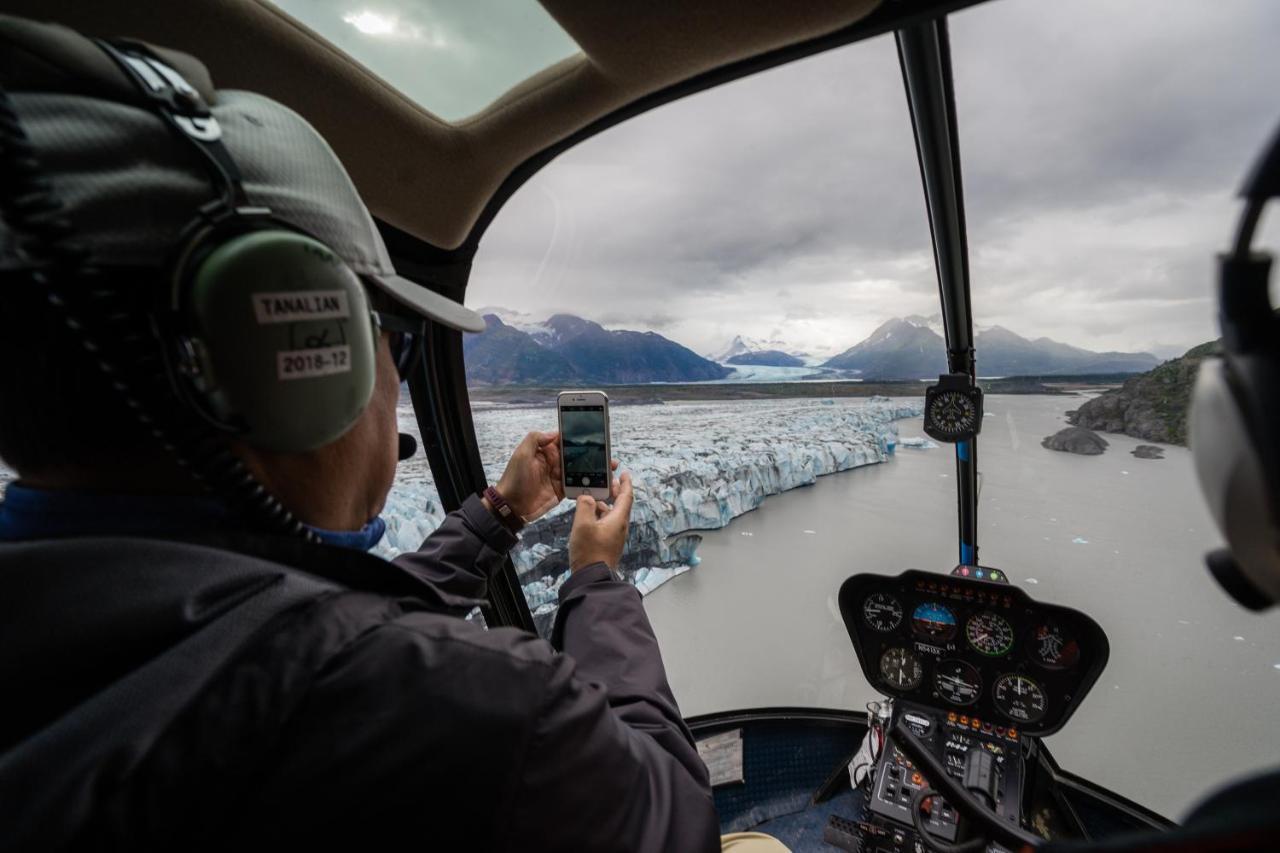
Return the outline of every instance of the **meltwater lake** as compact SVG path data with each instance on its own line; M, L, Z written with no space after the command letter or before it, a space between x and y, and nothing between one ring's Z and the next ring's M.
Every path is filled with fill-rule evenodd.
M1066 727L1046 741L1060 765L1177 820L1214 785L1252 769L1280 763L1280 740L1272 736L1280 694L1280 615L1254 615L1233 604L1203 569L1202 554L1220 542L1198 493L1189 450L1166 446L1164 460L1141 460L1129 454L1141 441L1108 433L1106 454L1088 457L1045 450L1039 441L1066 425L1064 412L1081 402L1075 397L991 396L979 443L981 564L1001 568L1033 597L1077 608L1097 619L1109 636L1112 651L1106 670ZM956 499L953 451L946 447L927 450L900 448L891 461L817 478L816 484L769 497L759 508L701 536L700 565L645 597L677 698L685 715L764 706L815 706L860 709L876 696L861 673L836 606L837 589L848 575L862 571L891 574L907 568L948 571L956 564ZM920 435L918 421L899 421L901 435Z

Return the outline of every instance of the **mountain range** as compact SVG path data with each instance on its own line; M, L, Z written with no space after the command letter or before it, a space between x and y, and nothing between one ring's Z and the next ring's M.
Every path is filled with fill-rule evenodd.
M916 380L933 378L946 369L945 345L939 318L912 316L887 320L862 341L825 361L779 340L758 340L739 335L707 358L657 333L606 329L597 323L569 314L557 314L544 321L535 321L528 315L497 308L486 308L486 331L463 337L467 377L470 384L640 384L654 382L692 382L757 376L772 381L801 378L884 380ZM1159 359L1148 353L1094 352L1045 338L1028 339L998 325L976 329L979 376L1000 376L1138 373L1157 367Z
M539 324L508 325L495 313L486 313L486 331L463 338L467 379L470 384L639 384L653 382L685 382L721 379L732 373L732 369L703 358L692 351L656 333L621 330L607 330L598 324L569 314L558 314Z
M1150 353L1096 352L1076 347L1047 338L1027 339L999 325L979 329L974 337L979 376L1006 376L1136 373L1153 369L1161 361ZM823 363L822 367L845 371L856 371L864 379L925 379L935 377L946 369L946 346L936 319L909 316L887 320L866 339Z

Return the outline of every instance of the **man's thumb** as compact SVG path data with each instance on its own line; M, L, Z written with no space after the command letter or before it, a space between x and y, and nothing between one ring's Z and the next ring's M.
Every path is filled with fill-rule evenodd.
M590 495L582 494L577 498L574 522L574 527L581 523L589 523L594 521L596 515L595 510L595 501Z

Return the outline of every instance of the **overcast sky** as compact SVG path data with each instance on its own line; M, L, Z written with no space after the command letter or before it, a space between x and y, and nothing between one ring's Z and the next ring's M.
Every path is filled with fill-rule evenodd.
M570 311L615 327L652 329L705 353L736 334L780 338L811 349L843 350L890 316L936 313L938 302L920 182L893 41L887 37L846 47L674 103L616 127L559 157L514 195L482 241L467 302L474 307L497 305L542 317ZM996 0L952 16L951 25L976 322L1099 349L1158 350L1189 346L1214 336L1211 260L1229 235L1237 205L1231 197L1248 163L1280 116L1280 3L1265 0ZM424 25L446 55L449 41L469 44L465 59L482 102L501 86L479 73L488 66L518 76L511 40L474 22L466 4L397 0L285 0L285 8L319 4L350 18L367 11L397 20L398 34L368 34L344 20L348 51L372 45L383 64L378 70L428 105L455 99L454 112L465 112L448 74L423 75L399 55L422 57ZM536 37L521 46L535 66L565 53L553 30L524 24Z

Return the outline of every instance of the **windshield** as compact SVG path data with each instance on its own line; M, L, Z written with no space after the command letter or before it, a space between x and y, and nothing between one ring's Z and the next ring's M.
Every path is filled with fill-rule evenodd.
M562 155L510 199L481 243L467 302L488 316L488 331L463 341L477 435L491 481L524 431L555 428L554 393L565 387L603 388L610 395L613 452L637 479L637 502L622 575L641 589L684 714L766 706L859 708L877 695L860 672L835 603L841 580L856 572L949 571L957 559L955 455L922 435L922 388L945 367L929 233L895 48L890 37L860 43L694 96L622 124ZM979 444L979 556L1033 596L1089 612L1111 636L1111 662L1078 713L1048 744L1063 766L1175 818L1210 784L1280 757L1266 740L1265 716L1280 690L1280 639L1213 587L1199 560L1218 540L1195 488L1181 417L1194 362L1162 363L1214 338L1211 257L1226 241L1234 209L1230 194L1273 121L1269 91L1280 62L1267 42L1278 21L1266 2L1238 4L1229 20L1203 4L1052 4L1007 0L952 16L952 47L968 216L978 361L988 400ZM568 506L530 528L514 560L540 631L548 631L567 569ZM1152 429L1111 416L1125 378L1145 375ZM1187 744L1186 730L1220 725L1224 696L1244 737ZM1099 455L1084 455L1093 440L1075 435L1041 444L1067 425L1067 412L1107 442ZM1141 753L1142 762L1115 760L1118 742Z

